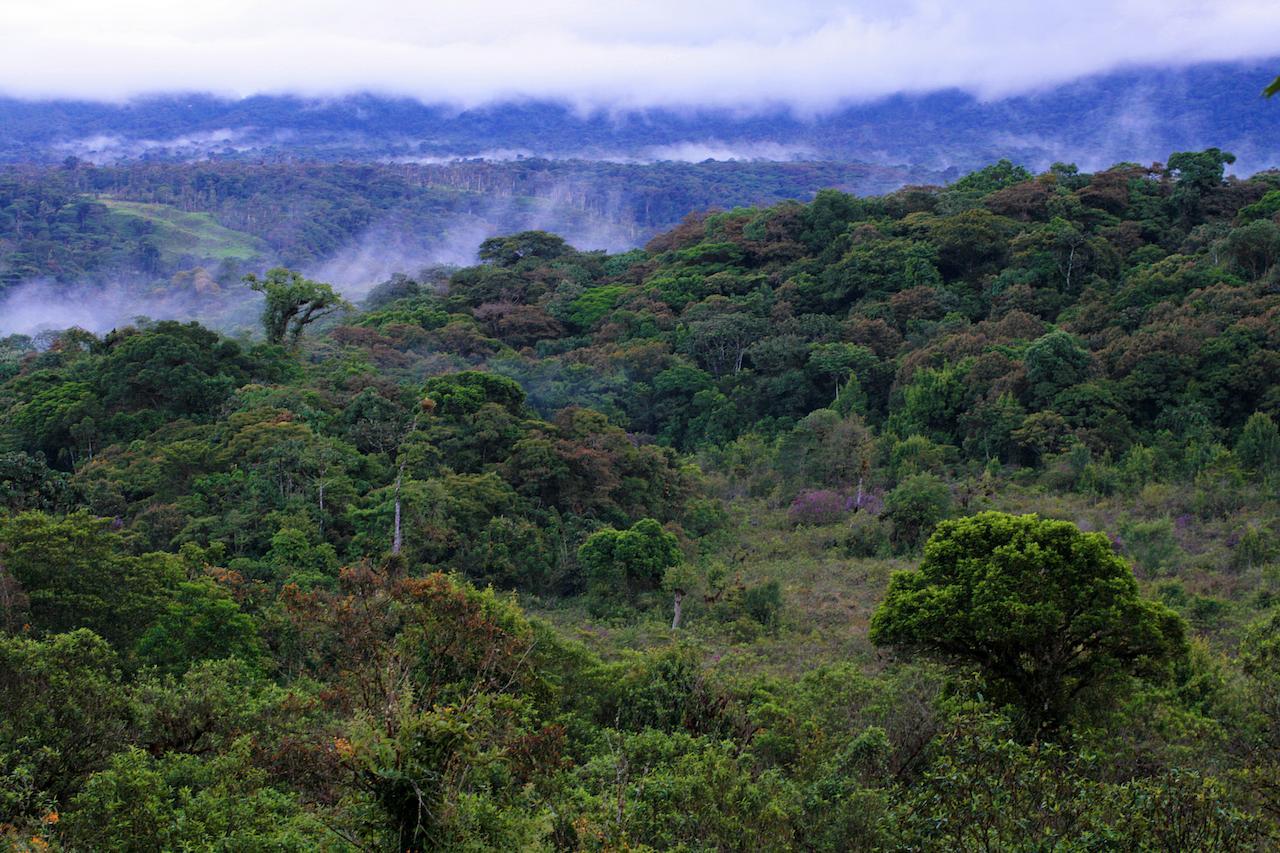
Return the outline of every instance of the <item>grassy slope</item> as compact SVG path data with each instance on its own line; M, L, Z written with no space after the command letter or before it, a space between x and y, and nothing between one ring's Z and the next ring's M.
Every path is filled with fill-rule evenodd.
M252 235L227 228L217 223L210 214L185 212L166 205L105 199L98 199L117 216L145 221L154 229L151 235L152 240L166 260L187 256L216 260L249 260L267 254L267 248L263 242Z
M748 621L722 622L695 596L686 597L685 626L678 638L698 645L707 663L727 672L794 677L825 663L851 662L868 671L879 669L885 661L867 640L869 618L885 592L891 572L916 566L919 556L863 559L847 557L841 545L845 524L792 528L784 509L771 507L760 501L736 501L732 527L713 559L725 564L730 585L752 586L777 579L784 599L780 628L771 634ZM1179 533L1171 564L1145 568L1140 554L1127 554L1147 596L1164 598L1188 618L1194 632L1220 648L1234 646L1242 627L1257 615L1259 591L1280 592L1280 579L1260 569L1229 571L1227 539L1233 520L1195 521ZM991 509L1071 520L1085 529L1118 534L1129 524L1177 516L1184 510L1172 486L1154 486L1137 495L1104 498L1052 492L1005 482L993 496L977 495L965 513ZM577 603L525 600L526 608L609 657L669 642L676 634L670 630L670 603L665 600L628 622L594 619ZM1247 515L1268 516L1265 496Z

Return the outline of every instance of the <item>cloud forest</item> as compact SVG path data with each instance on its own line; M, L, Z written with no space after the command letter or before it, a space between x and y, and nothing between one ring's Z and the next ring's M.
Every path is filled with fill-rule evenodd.
M81 173L82 165L7 178L9 248L52 284L126 260L174 276L191 263L241 304L239 326L144 318L9 334L0 349L0 831L16 850L1266 850L1280 839L1280 172L1229 176L1233 154L1212 147L1088 172L1062 162L1036 174L1005 159L954 180L858 195L822 188L805 200L684 212L636 249L586 250L543 228L486 236L468 263L394 275L357 294L304 270L312 216L259 239L251 211L272 217L258 171L203 184L195 165L166 167L213 212L161 221L165 202L86 197L90 181L154 182L154 172Z
M0 850L26 853L1264 853L1280 846L1280 3L1245 0L706 0L699 2L308 0L9 0L0 4L0 648Z

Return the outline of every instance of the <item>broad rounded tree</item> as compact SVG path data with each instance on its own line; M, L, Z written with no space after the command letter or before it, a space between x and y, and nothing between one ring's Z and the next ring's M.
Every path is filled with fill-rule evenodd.
M894 574L886 597L872 618L870 635L874 644L921 652L952 662L976 667L993 699L1019 708L1028 734L1052 734L1087 697L1100 695L1099 688L1126 674L1155 674L1187 654L1184 624L1176 613L1159 603L1141 598L1131 570L1103 534L1082 532L1072 523L988 511L975 516L941 522L927 543L920 569Z
M667 570L681 562L681 554L676 536L662 528L659 522L651 518L639 520L627 530L604 528L590 535L580 548L578 554L590 588L602 597L611 598L624 594L632 600L640 593L658 589Z

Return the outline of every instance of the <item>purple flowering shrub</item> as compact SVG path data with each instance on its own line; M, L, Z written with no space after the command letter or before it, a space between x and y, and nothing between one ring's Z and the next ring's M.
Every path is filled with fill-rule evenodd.
M831 490L805 490L798 494L788 510L789 521L794 525L821 525L830 524L840 520L853 508L853 500Z

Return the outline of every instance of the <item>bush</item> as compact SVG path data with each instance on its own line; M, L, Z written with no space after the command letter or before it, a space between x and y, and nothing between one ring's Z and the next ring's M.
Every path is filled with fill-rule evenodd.
M1250 526L1239 537L1232 550L1229 566L1234 572L1248 571L1255 567L1268 563L1276 554L1275 537L1267 530Z
M788 511L788 519L794 525L822 525L834 523L844 517L850 508L851 500L829 490L807 490L801 492L793 501Z
M678 564L682 557L676 537L652 518L640 520L624 531L606 528L593 533L579 549L578 556L592 591L604 600L624 595L633 603L638 595L658 588L668 568Z
M1173 522L1167 518L1144 522L1131 522L1123 524L1120 529L1123 549L1142 570L1150 574L1170 574L1178 567L1181 550L1176 541Z
M746 614L762 626L771 631L775 631L779 624L783 599L780 585L777 580L772 580L745 589L742 594L742 604Z
M861 512L854 515L841 543L844 553L851 557L862 558L871 558L881 556L888 550L890 536L889 524L872 514Z
M891 523L891 540L895 550L900 553L914 550L922 544L937 523L949 514L951 507L951 495L945 483L933 474L917 474L906 479L886 496L884 517Z

